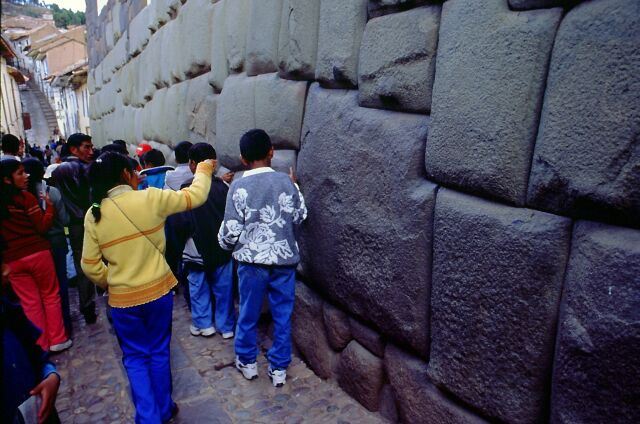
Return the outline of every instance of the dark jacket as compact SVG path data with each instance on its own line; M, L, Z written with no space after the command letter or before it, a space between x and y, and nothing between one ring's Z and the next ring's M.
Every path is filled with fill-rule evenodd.
M64 162L53 171L51 181L51 185L57 187L60 192L67 211L69 215L71 225L78 224L83 224L85 215L91 204L90 199L90 188L88 178L88 168L89 164L81 161L76 156L70 156L64 159Z
M212 270L216 267L227 263L231 258L231 252L223 250L217 243L217 234L224 217L225 206L228 187L223 181L213 177L209 194L205 204L195 209L170 216L166 221L165 232L167 244L166 251L166 259L175 275L187 241L191 236L202 258L206 270ZM192 182L190 181L181 187L188 187Z

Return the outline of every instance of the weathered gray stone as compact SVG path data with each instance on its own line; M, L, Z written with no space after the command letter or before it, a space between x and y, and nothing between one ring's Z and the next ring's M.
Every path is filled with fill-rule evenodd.
M302 125L307 84L303 82L295 82L279 78L277 73L255 76L255 123L256 127L264 129L270 136L275 149L300 149L300 134Z
M315 69L318 45L318 30L320 10L320 0L283 0L282 15L279 38L278 51L278 66L280 75L284 78L313 80L315 76Z
M274 150L274 154L271 166L274 170L288 174L292 167L295 173L296 168L297 156L297 150Z
M550 9L521 12L510 11L506 0L452 0L443 5L437 57L437 70L433 88L432 111L433 122L426 148L426 173L438 182L470 192L482 194L520 205L524 204L531 159L542 101L547 68L555 33L562 14L562 9Z
M382 416L392 423L397 423L399 418L396 403L395 397L392 386L387 383L382 389L380 393L380 400L379 411Z
M225 81L229 73L227 60L226 47L226 1L223 1L213 4L213 10L211 36L212 40L211 45L212 50L211 55L211 70L209 74L210 77L209 82L217 93L222 91Z
M248 76L273 72L277 72L278 54L278 47L280 28L280 24L282 17L282 0L264 0L251 2L251 8L249 20L246 51L245 69Z
M558 32L551 61L547 86L529 185L528 204L534 207L559 213L640 227L640 115L640 56L637 49L640 44L640 3L634 0L605 0L580 4L567 13Z
M384 366L382 360L371 353L358 343L353 339L340 355L338 378L338 383L346 392L357 400L370 411L377 411L379 406L380 392L384 384Z
M317 83L310 87L304 120L302 148L298 156L298 174L310 214L301 232L304 269L308 271L310 281L330 299L344 309L375 325L387 337L410 346L427 358L429 336L428 319L432 218L436 186L424 180L422 155L429 124L429 117L363 108L357 106L357 93L353 91L321 89ZM385 224L380 221L380 216L385 216Z
M433 0L368 0L368 12L369 18L378 17L387 14L402 11L425 4L433 3Z
M353 338L351 332L350 321L348 315L344 312L327 302L325 302L323 312L324 321L329 343L334 350L339 351L343 350Z
M195 109L193 112L189 122L189 131L207 139L207 135L209 131L209 126L213 123L215 127L215 110L216 94L209 94L204 99Z
M226 28L227 32L226 45L227 58L229 69L236 72L241 72L243 69L245 58L247 31L248 20L250 11L250 0L227 0L226 11Z
M558 346L553 378L551 423L625 423L640 422L640 410L638 402L640 398L640 311L640 231L591 222L581 221L575 227L571 256L567 271L562 311L557 342Z
M244 74L230 76L226 81L224 88L218 98L216 125L217 134L214 146L217 152L220 163L229 169L236 170L242 169L243 165L240 160L239 139L249 129L255 128L254 87L256 77L247 78Z
M565 267L569 250L571 221L566 218L532 210L509 207L441 188L436 204L431 303L431 358L429 364L429 374L433 381L490 417L514 424L543 422L554 347L554 335Z
M176 78L180 80L202 74L210 69L211 63L211 36L203 36L204 33L208 35L211 29L213 14L213 6L210 0L190 0L180 9L180 13L177 19L180 27L181 48L175 53L181 60L177 69Z
M429 6L370 20L367 24L361 46L358 70L359 102L360 106L425 113L429 113L431 106L431 93L435 72L436 54L441 6Z
M350 325L351 333L357 341L375 355L382 358L384 356L385 344L381 335L364 324L360 323L357 319L350 318Z
M310 366L319 377L326 379L334 376L338 361L338 356L331 348L328 343L322 318L323 300L303 283L299 282L296 285L296 298L292 322L292 334L296 345Z
M427 373L427 364L423 361L390 344L385 349L384 360L386 371L397 401L401 421L407 423L461 424L481 424L486 422L471 414L445 397L436 387L429 383Z
M321 0L320 17L318 35L318 54L315 77L324 85L332 87L356 87L358 82L358 59L361 40L367 20L367 0Z
M153 0L149 5L150 9L151 7L149 22L149 29L153 32L157 31L159 27L163 25L171 19L170 13L170 9L168 8L165 0Z

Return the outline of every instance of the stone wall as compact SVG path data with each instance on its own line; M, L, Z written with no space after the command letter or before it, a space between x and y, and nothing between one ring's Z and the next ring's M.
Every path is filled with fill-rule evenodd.
M360 403L394 421L413 423L640 423L640 70L640 3L636 0L450 0L445 2L397 0L174 0L111 2L98 14L94 0L88 0L92 132L98 145L119 137L134 143L149 139L171 147L183 139L211 142L225 168L240 170L238 138L248 128L263 127L271 134L276 150L274 167L283 170L296 166L310 214L300 233L302 253L293 330L297 349L319 376L334 379Z

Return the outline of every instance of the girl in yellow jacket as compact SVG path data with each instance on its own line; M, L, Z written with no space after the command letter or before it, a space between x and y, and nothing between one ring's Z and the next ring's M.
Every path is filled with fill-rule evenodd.
M192 186L179 191L152 188L137 192L138 178L126 157L117 153L109 152L100 156L90 167L89 174L93 205L86 215L82 261L83 273L97 285L108 290L114 328L123 354L123 363L127 372L132 392L132 399L136 409L136 423L165 423L177 413L177 406L171 398L170 345L173 298L170 292L177 282L164 258L165 244L164 226L167 216L197 207L204 203L209 192L215 161L209 160L198 164Z

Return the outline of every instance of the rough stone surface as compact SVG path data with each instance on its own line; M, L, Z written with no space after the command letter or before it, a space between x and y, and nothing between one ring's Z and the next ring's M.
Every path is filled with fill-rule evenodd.
M211 65L211 55L212 49L211 44L212 38L202 34L208 34L212 26L213 12L213 6L210 0L190 0L181 8L179 18L178 16L179 24L182 29L180 32L182 48L176 52L181 59L177 72L177 78L181 80L195 75L199 75L209 70Z
M431 92L435 73L436 55L441 6L429 6L370 20L367 24L363 38L358 69L359 101L360 106L425 113L429 113L431 106Z
M247 28L250 11L250 0L227 0L226 11L226 28L227 32L226 45L227 58L229 69L236 72L242 72L245 59Z
M350 343L340 355L338 382L343 389L371 411L377 411L379 406L380 392L384 384L384 368L383 361L374 355L354 340Z
M255 102L255 123L256 127L264 129L270 136L275 149L300 149L300 134L302 125L307 87L306 82L295 82L279 78L277 73L255 76Z
M554 347L554 336L561 291L570 242L571 220L542 212L505 206L441 188L436 203L431 306L431 359L429 363L429 374L433 381L490 417L514 424L543 422Z
M379 17L386 14L399 12L418 6L430 3L433 3L433 0L368 0L368 12L369 18Z
M350 327L353 337L362 345L372 353L381 358L384 356L385 344L381 335L364 324L355 319L351 318L350 321Z
M305 271L314 285L335 303L344 309L372 323L387 336L411 347L426 357L428 353L428 311L431 252L432 215L437 187L424 179L422 155L429 125L429 117L362 108L357 105L357 92L321 89L317 83L310 87L304 119L302 148L298 156L298 174L310 214L301 232L301 246ZM383 226L380 221L381 216L386 218Z
M489 196L522 206L525 200L528 176L543 94L547 68L556 29L562 14L562 9L548 9L525 12L511 12L506 0L490 0L479 2L472 0L454 0L446 2L443 6L439 37L436 75L433 88L432 107L433 121L426 150L426 173L436 181L470 192Z
M296 285L296 298L292 323L292 330L293 338L298 349L304 357L309 365L319 377L327 379L335 376L338 359L338 355L332 350L328 343L322 318L323 300L303 283L299 282Z
M278 56L278 47L280 28L280 24L282 17L282 6L283 0L263 0L251 2L251 8L249 20L246 50L246 57L245 66L246 72L249 76L273 72L277 72Z
M396 404L395 393L394 395L392 385L386 384L382 389L380 393L380 400L379 411L382 416L386 418L389 422L393 423L397 423L399 418Z
M318 53L315 77L324 85L334 87L356 87L358 82L358 58L362 36L367 20L367 0L321 0L320 17L318 35Z
M211 70L209 74L210 78L210 83L216 92L221 92L224 86L224 82L229 74L226 51L226 14L226 1L223 0L213 5L213 11L211 35L212 40L211 43L212 50L211 55Z
M271 166L274 170L288 174L289 174L291 168L293 168L294 174L296 170L297 156L297 150L274 150L274 155L272 161Z
M471 414L445 397L443 393L435 387L428 381L427 370L427 363L411 355L392 345L388 345L385 351L384 360L386 371L397 401L401 421L406 423L469 424L481 424L486 422Z
M324 322L329 343L334 350L339 351L343 350L353 338L351 331L349 316L344 312L327 302L325 302L323 312Z
M634 0L607 0L580 4L567 13L558 32L551 61L539 133L534 156L528 194L528 205L558 213L640 227L640 55L637 50L640 43L640 3Z
M558 348L554 370L551 423L589 423L640 422L640 409L638 403L640 396L640 316L640 231L580 220L575 227L571 257L568 265L558 340Z
M318 45L318 29L321 0L283 0L282 13L278 49L278 66L280 75L284 78L313 80L315 76L315 70Z

